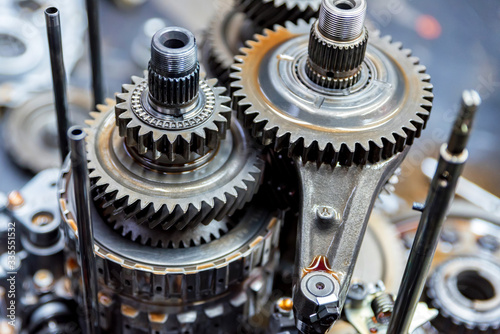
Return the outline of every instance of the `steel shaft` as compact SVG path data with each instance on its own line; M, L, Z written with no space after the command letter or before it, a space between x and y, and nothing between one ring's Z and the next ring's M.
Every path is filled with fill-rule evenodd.
M96 334L100 332L99 325L99 318L97 292L97 274L94 250L94 242L92 224L91 218L90 197L89 191L90 187L88 172L85 142L86 135L82 128L78 126L73 126L68 131L68 138L70 139L71 153L70 155L74 187L74 193L76 208L76 220L78 231L79 262L81 268L83 292L84 314L85 317L83 323L86 333Z
M438 242L439 236L450 205L454 197L456 185L468 156L468 152L465 147L469 137L473 118L480 103L479 95L474 91L465 91L462 96L462 107L453 128L449 142L441 147L437 169L431 184L424 208L396 300L394 311L387 333L392 334L404 334L408 333L416 307L420 299Z
M51 63L52 75L53 83L54 101L57 118L58 135L61 157L61 161L64 161L69 152L68 138L66 134L68 127L68 116L67 118L68 108L67 89L66 74L63 57L62 41L61 36L61 28L59 10L55 7L50 7L45 10L45 16Z

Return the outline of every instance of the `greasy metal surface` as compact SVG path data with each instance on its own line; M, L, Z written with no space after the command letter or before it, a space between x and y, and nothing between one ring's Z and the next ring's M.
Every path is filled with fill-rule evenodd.
M345 299L362 240L373 204L381 188L388 180L405 156L404 152L388 160L377 164L360 167L340 167L332 168L326 164L319 167L312 163L304 164L297 158L297 164L301 182L302 199L301 204L302 209L299 224L297 256L295 263L295 283L300 281L299 273L306 268L317 255L324 255L328 258L332 271L338 276L340 283L339 299L341 308ZM319 219L317 212L317 207L330 207L333 217L329 220Z

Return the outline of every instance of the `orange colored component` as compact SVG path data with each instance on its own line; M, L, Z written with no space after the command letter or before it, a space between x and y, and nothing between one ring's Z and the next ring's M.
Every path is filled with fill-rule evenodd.
M312 261L309 267L303 269L303 276L304 276L311 272L318 271L326 272L331 274L336 277L336 276L332 270L331 270L329 262L326 256L322 255L317 255Z
M8 196L8 208L12 210L20 207L24 204L24 200L20 192L16 191L12 191Z

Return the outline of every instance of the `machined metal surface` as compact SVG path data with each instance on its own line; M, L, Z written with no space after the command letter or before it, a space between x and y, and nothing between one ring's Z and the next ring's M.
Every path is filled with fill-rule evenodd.
M117 94L116 117L116 123L119 128L119 135L126 138L127 146L135 148L140 155L149 155L149 159L154 160L162 159L180 163L175 159L193 160L199 155L204 155L211 150L216 150L221 139L225 138L226 132L230 126L231 110L227 105L230 99L223 95L226 90L225 88L216 86L217 80L213 79L200 81L195 101L187 106L172 109L162 108L157 108L149 102L149 87L147 78L132 77L133 85L123 85L123 93Z
M379 38L376 32L372 33L360 81L346 92L334 90L330 92L308 81L305 73L301 75L307 55L308 29L306 25L302 35L280 27L257 37L258 41L242 51L245 55L236 57L238 63L234 65L232 89L233 102L241 120L263 144L288 153L301 156L306 160L321 163L348 165L380 161L400 152L419 135L428 117L432 104L432 86L429 82L430 77L424 73L425 67L418 65L418 59L410 56L410 50L403 50L400 43L390 43L390 37Z
M251 199L258 188L262 171L263 161L237 121L232 123L231 130L216 152L198 160L195 165L196 169L179 176L178 172L183 172L182 167L173 166L163 172L171 172L171 175L145 168L130 155L126 148L115 124L115 114L112 105L100 107L100 112L91 113L94 119L89 130L88 144L89 150L89 166L92 170L90 177L93 184L95 201L103 208L103 212L112 222L115 214L124 211L127 216L136 216L139 222L153 228L160 225L165 229L175 227L180 230L190 225L195 226L200 223L208 224L214 219L220 219L233 213Z
M240 215L234 228L222 237L209 243L194 247L172 249L147 247L123 237L101 218L96 208L92 204L92 220L94 225L95 249L100 282L111 287L118 285L123 288L123 292L132 296L147 294L151 299L156 296L173 297L182 297L191 300L207 294L212 295L224 292L230 284L237 282L248 276L252 269L268 262L273 249L277 245L280 221L267 210L256 208L246 210ZM66 167L60 186L61 211L67 227L68 237L75 242L76 232L74 205L71 184L71 171ZM150 281L161 287L160 291L148 284L144 285L144 281Z
M234 105L242 122L261 143L291 156L298 171L301 188L301 200L294 280L294 309L297 326L302 332L326 330L339 316L346 296L359 249L373 204L379 193L404 158L407 148L420 133L430 112L432 95L428 77L415 58L409 57L410 52L402 49L400 44L392 44L388 38L372 37L362 69L362 78L352 87L344 91L325 88L307 80L305 73L308 45L307 33L309 25L302 23L302 33L280 27L256 37L257 41L242 50L244 56L236 57L238 63L233 66L232 96ZM302 284L319 255L325 258L324 268L314 270L331 272L341 285L334 294L338 300L336 308L328 305L325 312L319 299L311 306L303 299ZM334 188L337 196L331 195Z

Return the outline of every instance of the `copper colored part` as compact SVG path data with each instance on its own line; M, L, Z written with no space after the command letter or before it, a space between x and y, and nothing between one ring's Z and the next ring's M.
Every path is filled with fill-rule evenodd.
M331 270L329 262L326 256L322 255L317 255L312 261L309 267L303 269L303 277L309 273L312 272L319 271L326 272L333 275L336 279L337 278L335 273Z
M24 200L20 192L18 191L12 191L8 196L8 207L10 210L14 210L20 207L24 204Z
M293 302L291 298L287 297L283 298L282 297L279 301L278 299L278 307L283 310L287 312L288 312L292 311L293 307Z

